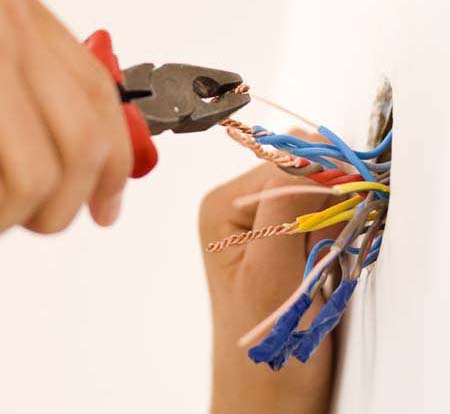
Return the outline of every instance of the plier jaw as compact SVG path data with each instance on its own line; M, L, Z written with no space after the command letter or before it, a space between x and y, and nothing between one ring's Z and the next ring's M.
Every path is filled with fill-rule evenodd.
M231 72L197 66L182 64L166 64L157 68L152 64L142 64L128 69L123 72L124 80L123 84L127 94L135 96L134 102L140 109L150 129L154 135L169 129L176 133L203 131L213 126L250 102L250 96L246 94L236 94L232 91L242 83L242 78L237 74Z

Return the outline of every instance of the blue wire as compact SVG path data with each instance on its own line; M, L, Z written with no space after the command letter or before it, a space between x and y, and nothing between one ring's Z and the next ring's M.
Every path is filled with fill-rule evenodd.
M374 241L369 252L369 254L376 250L377 250L380 248L382 241L382 236L378 236ZM349 253L355 255L359 254L360 250L359 248L351 247L347 247L345 251Z
M259 125L256 125L252 127L252 134L255 135L263 132L269 134L267 135L273 134L275 133L271 132L270 132L265 128Z
M373 182L378 182L362 161L344 141L329 129L321 125L318 129L319 133L323 135L336 145L342 152L346 158L350 161L363 177L366 181ZM387 199L388 196L379 191L375 192L375 193L378 198Z
M326 144L322 143L313 143L299 139L299 138L290 135L278 134L272 134L254 138L261 144L266 145L283 144L290 144L297 148L323 148L331 150L337 150L337 148L333 145Z
M284 134L274 134L273 132L269 132L264 128L260 126L255 126L253 129L254 134L264 132L268 134L264 137L258 137L261 144L271 144L271 141L282 141L278 143L289 143L295 146L302 147L309 147L324 148L332 150L338 150L338 146L320 143L313 143L305 141L293 136ZM392 130L390 130L384 139L377 147L367 151L353 151L360 159L364 160L376 158L386 151L391 144L392 140ZM265 137L271 137L271 139L265 140Z
M378 249L368 254L364 262L363 267L366 267L376 261L378 257L380 250L381 249Z
M349 162L347 158L334 146L326 144L314 144L303 141L288 135L267 135L269 136L257 137L255 138L257 142L263 145L271 145L275 148L288 151L295 155L317 162L327 168L338 168L335 164L328 160L321 158L323 156L330 157L345 162ZM369 169L378 172L383 172L389 169L391 165L390 161L383 163L377 163L362 161Z
M303 277L305 277L309 274L313 267L315 263L317 256L320 252L321 250L334 244L336 240L328 239L323 239L315 244L311 250L306 263Z
M311 271L316 261L318 255L324 248L329 247L335 243L335 240L331 239L323 239L316 243L311 250L308 256L304 271L303 278L307 276ZM376 260L382 243L382 236L378 236L374 241L368 254L366 260L370 262L369 264ZM349 247L345 251L351 254L359 254L360 250L359 248ZM364 267L368 265L365 263ZM312 285L315 283L313 281Z
M366 152L354 152L340 137L324 126L320 126L317 131L329 140L335 145L335 149L328 145L324 146L320 144L315 145L288 135L277 136L272 133L268 133L269 136L255 137L256 141L262 144L270 144L279 149L287 150L300 157L304 157L316 162L329 169L333 169L337 167L334 163L321 157L329 157L341 160L342 158L354 166L365 180L369 182L377 182L377 181L363 160L359 158L358 154L363 157L371 157L381 152L386 149L392 140L392 131L389 132L381 144L373 150ZM387 163L371 164L369 168L379 171L383 171L391 166ZM263 128L258 126L253 129L254 135L261 132L267 132ZM376 194L378 198L388 199L388 195L378 191ZM305 148L295 148L299 145Z
M336 150L332 150L324 148L318 148L315 147L311 148L292 148L291 151L294 154L298 156L306 158L310 158L312 156L325 156L334 158L340 160L346 160L342 154L340 152Z
M330 169L335 169L338 167L332 161L322 158L320 154L317 154L318 150L310 148L306 149L294 148L286 145L278 144L269 144L275 147L274 148L288 151L295 155L305 158L318 163L324 167ZM301 155L303 151L308 151L308 156ZM261 143L258 139L257 141ZM333 157L336 158L338 157Z
M318 129L318 132L327 138L337 146L350 163L354 165L366 181L373 182L377 182L374 176L373 176L365 165L347 144L333 132L324 126L320 126Z
M387 150L387 148L391 145L392 139L392 130L390 130L386 136L380 144L376 147L371 150L364 152L355 151L355 154L361 159L372 159L377 157Z

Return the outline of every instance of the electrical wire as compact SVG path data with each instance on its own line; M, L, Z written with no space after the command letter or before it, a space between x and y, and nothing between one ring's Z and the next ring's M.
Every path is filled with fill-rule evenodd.
M329 142L316 142L286 134L277 134L257 125L250 127L236 120L228 119L221 122L230 137L253 152L257 157L275 164L288 174L313 180L320 185L289 185L242 196L234 200L234 207L241 208L264 201L295 194L321 194L351 197L323 210L299 216L293 222L271 225L229 236L220 241L210 243L206 250L210 252L219 252L233 246L239 246L268 237L316 231L343 222L348 221L336 240L326 239L318 241L308 254L302 280L299 286L282 305L239 340L239 346L247 346L268 329L273 327L269 335L260 344L249 351L250 357L256 362L267 362L272 369L279 369L286 364L291 355L303 362L307 361L325 335L331 331L339 321L355 288L363 269L377 261L382 242L390 193L390 177L391 161L386 161L392 144L393 134L391 129L376 147L367 151L355 151L341 138L327 127L318 125L291 111L263 98L259 99L301 120L315 133L319 134ZM331 274L337 259L341 266L341 282L307 330L295 332L296 326L317 292ZM248 93L248 87L236 88L235 93ZM317 257L328 250L322 258Z

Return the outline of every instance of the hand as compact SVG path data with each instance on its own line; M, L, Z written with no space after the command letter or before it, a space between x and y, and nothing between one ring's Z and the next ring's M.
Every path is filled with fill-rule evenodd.
M250 361L245 350L237 347L238 338L263 319L281 304L300 283L309 249L319 238L333 237L336 229L316 235L290 235L255 241L247 245L232 247L220 253L205 253L204 257L211 296L214 328L214 359L212 414L265 414L328 413L332 368L332 338L328 336L308 363L302 364L292 359L287 366L278 372L273 372L264 365L256 365ZM320 210L327 207L327 198L323 196L299 195L262 202L250 209L240 210L233 207L233 200L239 196L278 186L311 182L303 178L289 176L273 165L265 164L212 191L204 200L200 214L200 229L202 246L231 234L259 228L268 225L294 221L296 216ZM319 293L298 328L306 329L324 302L323 297Z
M66 29L38 0L0 0L0 52L2 56L0 75L0 169L0 232L17 224L41 233L53 233L66 228L85 202L89 204L92 216L99 225L111 225L119 213L122 192L132 165L132 156L128 134L115 85L106 70Z

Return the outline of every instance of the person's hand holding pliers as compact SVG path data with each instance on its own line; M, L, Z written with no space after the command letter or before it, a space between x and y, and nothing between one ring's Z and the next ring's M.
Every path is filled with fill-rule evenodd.
M38 0L0 0L0 52L2 56L0 108L0 232L17 224L42 233L53 233L66 228L84 204L88 204L93 218L98 224L107 226L114 222L120 210L122 192L129 176L140 177L149 172L157 163L157 153L150 137L168 129L178 132L204 131L249 102L249 96L228 93L241 83L241 78L233 73L179 64L164 65L156 69L150 64L139 65L122 73L112 50L110 37L106 31L97 32L81 45L67 30ZM206 102L205 98L216 97L214 103Z

